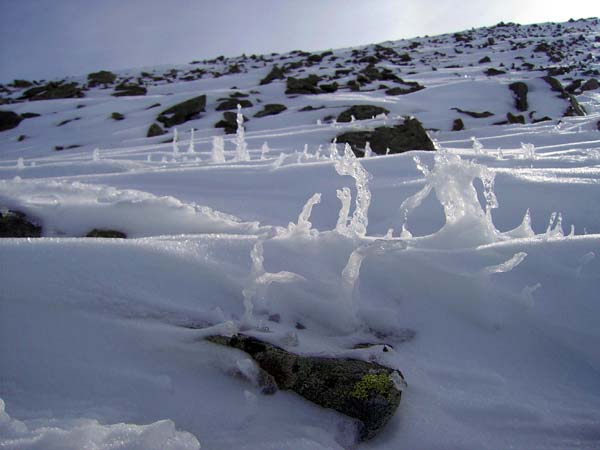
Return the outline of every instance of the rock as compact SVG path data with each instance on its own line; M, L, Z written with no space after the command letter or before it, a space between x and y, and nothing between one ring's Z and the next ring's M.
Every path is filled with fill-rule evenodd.
M491 61L490 57L488 56L486 56L482 58L478 61L479 64L490 63Z
M8 210L10 211L4 213L0 209L0 238L27 238L31 237L36 238L41 236L42 227L35 224L27 220L26 216L23 212Z
M522 82L514 82L509 85L509 89L514 93L515 97L515 107L520 111L526 111L528 108L528 103L527 99L528 87L526 83Z
M181 124L193 119L199 117L200 113L205 111L206 101L206 95L201 95L175 105L160 113L157 120L162 123L165 127L169 127Z
M286 105L280 104L266 104L261 111L257 112L254 116L254 117L259 118L271 115L275 115L279 114L287 109Z
M389 110L378 106L372 105L355 105L339 114L337 121L340 122L350 122L353 115L356 120L372 119L371 118L383 113L388 114Z
M226 134L235 134L237 131L237 113L229 111L223 112L223 119L215 124L215 128L223 128ZM250 120L243 115L244 124Z
M488 76L495 76L503 74L507 73L506 72L502 70L499 70L494 68L490 68L483 72Z
M433 144L422 125L416 118L407 118L404 123L391 127L380 127L376 128L372 131L355 131L343 133L337 137L337 142L350 144L355 154L360 157L363 156L363 150L367 142L369 142L373 151L377 154L386 154L387 149L390 148L390 154L402 153L411 150L436 150Z
M583 106L580 105L577 99L574 95L568 94L569 106L563 116L585 116L586 112Z
M260 81L260 85L263 85L270 84L273 80L278 79L285 79L284 71L276 65L274 65L268 75Z
M557 79L551 76L546 76L541 78L550 85L552 91L556 92L563 93L565 89L564 88L561 82Z
M597 130L600 131L600 121L598 121L597 124Z
M113 120L120 121L125 119L125 116L122 114L118 112L113 112L111 115L111 117Z
M117 77L113 72L107 71L102 70L100 71L88 74L87 78L89 87L95 87L101 84L105 85L114 83Z
M232 99L227 99L223 101L216 107L216 111L236 110L239 103L243 108L248 108L254 105L249 101L244 99L230 98Z
M319 85L319 88L325 93L332 93L336 92L339 88L339 84L336 82L332 82L334 83L327 84L323 84Z
M565 88L566 91L570 93L573 93L580 88L582 84L582 80L581 79L577 79L575 80L567 86Z
M23 119L21 116L12 111L0 110L0 132L8 130L17 127Z
M596 89L600 88L600 84L597 79L593 78L591 78L582 85L581 88L582 91L596 90Z
M458 118L453 121L452 131L460 131L464 129L465 128L462 119Z
M400 403L402 389L405 385L403 376L399 371L374 363L359 360L296 355L273 345L252 337L239 334L233 337L211 336L206 339L211 342L241 350L250 355L257 363L261 370L271 375L280 390L291 390L308 400L320 406L332 409L357 420L359 440L363 441L373 438L392 417Z
M149 128L147 132L147 137L153 137L162 135L166 134L166 131L162 129L162 127L156 123L153 123Z
M287 87L285 93L286 95L301 94L318 94L322 92L320 88L317 85L321 79L318 75L311 74L305 78L301 78L287 77Z
M115 87L115 92L111 95L116 97L131 96L141 96L146 95L147 91L145 87L135 84L128 84L124 83Z
M385 93L386 95L393 96L404 95L419 91L425 88L425 87L415 82L404 82L404 84L408 84L409 86L408 88L396 87L386 90Z
M494 114L488 111L480 112L476 112L464 110L461 109L456 107L451 108L451 109L463 114L465 114L471 117L476 118L486 118L494 115Z
M513 115L512 113L508 112L506 116L507 118L508 123L513 124L525 124L525 117L522 115Z
M59 82L51 82L42 86L33 87L25 91L20 98L32 101L68 98L80 98L84 96L82 89L75 82L69 83L64 83L64 80Z
M19 116L23 119L27 119L31 118L40 117L41 115L42 114L27 112L23 113Z
M86 234L86 237L93 238L115 238L124 239L128 236L124 233L116 230L104 229L94 229Z
M314 111L326 108L323 105L318 107L315 107L311 105L308 105L298 110L301 112L312 111Z
M27 80L20 79L16 79L12 81L12 86L16 88L27 88L33 86L33 83Z

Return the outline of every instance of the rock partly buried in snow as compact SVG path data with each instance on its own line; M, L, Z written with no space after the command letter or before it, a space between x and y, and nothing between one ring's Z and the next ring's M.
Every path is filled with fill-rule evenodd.
M581 86L581 90L584 91L595 90L599 88L600 88L600 83L594 78L592 78L588 80Z
M485 118L493 116L494 114L488 111L478 112L463 110L462 109L457 107L456 107L451 108L451 109L463 114L465 114L471 117L476 118Z
M568 100L569 104L563 116L585 116L586 112L584 108L580 105L576 97L568 92L563 86L559 80L551 76L546 76L541 78L550 85L552 91L559 92L558 97Z
M3 212L0 209L0 238L27 238L31 237L36 238L41 237L42 227L35 224L28 220L25 214L21 212L11 210Z
M235 134L237 131L237 113L231 111L227 111L223 113L223 119L219 121L215 124L215 128L223 128L226 134ZM244 123L250 120L245 116L243 116Z
M94 229L86 234L86 237L91 238L113 238L126 239L127 235L124 233L116 230L104 229Z
M88 83L88 87L94 87L100 85L106 85L114 83L117 77L116 74L109 71L102 70L100 71L91 73L87 75Z
M528 87L526 83L522 82L514 82L509 85L509 89L514 93L515 99L515 107L520 111L527 111L528 107L527 95L528 93Z
M147 132L147 137L151 137L160 136L166 134L166 133L165 129L164 131L161 126L155 123L153 123L149 128Z
M297 355L253 337L241 335L231 337L211 336L206 339L211 342L239 349L249 354L263 371L273 378L280 390L291 390L317 405L335 410L358 421L358 432L360 441L373 438L392 417L399 405L401 398L401 390L405 384L402 374L398 371L375 363L358 360Z
M452 131L460 131L464 129L464 122L459 118L458 118L453 121Z
M283 69L280 68L276 65L275 64L267 76L260 81L260 85L265 85L271 83L274 79L279 79L283 80L285 77Z
M350 122L353 116L357 120L370 119L380 114L388 114L389 110L378 106L372 105L354 105L340 114L337 119L337 122Z
M193 119L199 117L200 113L205 111L206 103L206 95L201 95L175 105L167 109L160 113L157 119L160 122L167 128L172 126L181 124Z
M271 115L275 115L279 114L287 109L286 105L280 104L266 104L261 111L257 112L254 116L254 117L259 118Z
M238 104L243 108L248 108L254 106L249 100L232 98L221 101L217 107L216 106L216 111L220 111L233 110L237 109Z
M82 89L74 82L65 84L63 80L58 82L51 82L45 85L33 87L25 91L20 98L32 101L68 98L79 98L84 96Z
M115 87L115 92L111 95L116 97L131 96L142 96L146 95L147 91L145 87L135 84L130 84L124 83Z
M318 75L311 74L305 78L301 78L287 77L287 87L285 93L286 95L301 94L318 94L322 92L320 88L317 85L321 79Z
M17 127L23 119L21 116L12 111L4 111L0 110L0 132L8 130Z
M414 118L408 118L401 124L391 127L384 126L376 128L372 131L354 131L343 133L337 137L337 143L348 143L356 155L360 157L364 156L364 147L368 141L374 153L382 155L387 153L388 148L390 154L402 153L411 150L435 150L434 145L420 122Z

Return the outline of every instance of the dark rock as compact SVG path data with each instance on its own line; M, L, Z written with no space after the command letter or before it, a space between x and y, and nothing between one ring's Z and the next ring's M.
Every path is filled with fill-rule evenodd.
M223 112L223 119L215 124L215 128L223 128L226 134L235 134L237 131L237 113L229 111ZM244 123L249 121L244 115Z
M582 85L581 88L582 91L596 90L596 89L600 88L600 84L597 79L591 78Z
M308 105L298 110L301 112L312 111L323 109L326 107L324 106L314 107L310 105Z
M509 85L509 89L514 93L515 97L515 107L520 111L526 111L528 108L528 103L527 99L528 87L526 83L522 82L514 82Z
M483 72L488 76L495 76L499 75L507 73L505 72L507 71L499 70L494 68L490 68Z
M389 110L378 106L372 105L355 105L339 114L336 122L350 122L353 115L356 120L372 119L371 118L383 113L388 114Z
M339 87L339 84L336 82L332 82L334 83L327 84L323 84L319 85L319 88L325 93L333 93L337 91Z
M581 79L577 79L575 80L567 86L565 88L566 91L570 93L573 93L581 87L582 81Z
M101 70L103 71L100 71L88 74L87 78L88 80L88 86L93 87L97 86L101 84L105 85L114 83L117 77L113 72Z
M278 79L285 79L284 71L276 65L274 65L268 75L260 81L260 85L265 85L271 83L273 80Z
M93 238L115 238L124 239L128 236L124 233L116 230L104 229L94 229L86 234L86 237Z
M27 119L31 118L40 117L41 115L42 114L27 112L25 112L20 115L22 119Z
M286 105L280 104L266 104L261 111L257 112L254 116L254 117L259 118L271 115L275 115L279 114L287 109Z
M375 363L358 360L297 355L253 337L237 335L232 337L212 336L207 338L210 342L242 350L251 356L257 363L261 370L273 378L280 390L291 390L310 401L320 406L332 409L357 420L359 440L367 440L373 438L390 419L398 408L401 398L401 391L404 380L402 374L398 371Z
M54 150L57 151L61 151L65 149L65 147L64 146L60 146L56 145L58 146L54 146Z
M321 79L318 75L311 74L305 78L301 78L287 77L287 87L285 93L286 95L301 94L318 94L322 92L320 88L317 85Z
M482 58L477 62L480 64L486 63L490 63L491 61L490 57L488 56L486 56Z
M122 114L118 112L113 112L111 115L111 117L113 120L120 121L125 119L125 116Z
M488 111L480 112L476 112L465 110L455 107L451 108L451 109L463 114L465 114L471 117L476 118L486 118L494 115L494 114Z
M410 83L404 82L404 84L409 84L408 88L397 87L389 89L385 91L386 95L395 96L408 94L419 91L426 88L418 83Z
M0 238L27 238L31 237L36 238L41 236L42 227L35 224L29 221L24 213L17 211L9 211L3 213L0 209Z
M372 131L354 131L344 133L337 137L337 143L349 143L357 156L363 156L363 150L367 142L369 142L373 151L377 154L386 154L388 147L391 154L402 153L411 150L435 150L433 143L420 122L414 118L407 118L404 123L391 127L380 127L376 128Z
M16 140L19 142L25 141L24 140L28 137L25 135L19 135L18 139Z
M233 98L231 99L227 99L223 101L216 107L216 111L220 111L233 110L237 109L238 104L242 106L240 107L247 108L254 106L250 101L243 99L239 99Z
M537 123L546 121L550 121L553 119L547 116L543 116L543 117L535 119L532 120L532 123Z
M205 111L206 101L206 95L200 95L202 96L195 97L180 103L173 106L160 113L157 119L160 122L166 127L170 127L176 125L178 125L199 117L200 113Z
M160 103L155 103L151 105L144 109L148 110L151 109L158 107L162 106L161 105Z
M21 116L12 111L0 110L0 132L14 128L18 126L23 119Z
M360 91L360 87L359 83L355 80L349 80L347 83L347 87L352 91L357 92L355 91Z
M513 124L525 124L525 117L522 115L513 115L512 113L508 112L506 116L507 118L508 123Z
M568 94L569 106L563 116L585 116L586 112L583 106L580 105L577 99L574 95Z
M597 130L600 131L600 121L598 121L597 124Z
M79 98L84 96L82 89L75 82L69 83L62 82L51 82L45 85L33 87L25 91L20 98L32 101L68 98Z
M115 92L111 95L116 97L131 96L142 96L146 95L147 91L145 87L135 84L130 84L124 83L115 87Z
M153 137L162 135L166 134L166 131L162 129L162 127L156 123L153 123L149 128L147 132L147 137Z
M33 83L27 80L19 79L15 79L11 84L13 87L18 88L27 88L33 86Z
M458 118L453 121L452 131L460 131L464 129L465 128L462 119Z
M79 117L74 117L76 118L68 119L64 120L58 123L57 126L60 127L72 122L75 121L82 119Z
M561 82L557 79L551 76L546 76L541 78L550 85L552 91L562 93L564 92L564 88Z

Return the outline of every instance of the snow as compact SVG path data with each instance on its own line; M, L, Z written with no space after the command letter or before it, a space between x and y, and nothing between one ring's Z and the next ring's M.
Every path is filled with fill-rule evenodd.
M0 449L197 449L456 449L597 449L600 445L600 302L600 137L595 125L600 119L600 94L594 90L577 96L590 114L582 117L561 117L567 105L539 78L546 72L509 70L519 55L540 65L549 64L546 55L516 48L496 35L496 46L477 48L487 40L482 30L475 30L473 46L455 55L452 35L415 39L414 68L380 63L426 89L399 97L385 96L374 82L367 90L287 97L283 80L259 86L269 67L247 65L239 74L150 84L147 97L114 98L107 89L93 88L83 98L5 104L17 113L42 113L0 134L0 208L20 210L43 226L42 239L0 239ZM373 441L355 444L352 421L283 390L266 397L256 382L256 367L246 354L203 341L210 334L232 335L240 330L301 354L347 357L376 361L402 371L406 379L401 406L386 428ZM344 131L395 124L405 115L415 115L429 130L438 150L356 158L348 146L341 151L334 138ZM179 135L145 138L147 128L161 110L200 94L207 94L207 112L179 127ZM222 117L213 106L232 89L254 91L253 107L238 112L238 134L225 135L213 125ZM554 119L538 123L491 125L515 110L508 83L523 80L528 83L530 109ZM375 104L391 111L387 116L345 123L324 120L355 104ZM555 25L510 29L515 43L552 35ZM562 36L600 36L597 22L581 21L564 25ZM307 71L330 75L352 53L344 48ZM128 240L83 238L93 227L124 231ZM288 109L279 115L254 118L262 103L284 103ZM476 120L453 109L492 111L494 116ZM226 62L177 67L227 71ZM486 77L482 70L504 63L505 75ZM465 122L465 131L448 132L457 116ZM411 40L384 44L404 53ZM109 118L114 110L126 115L120 122ZM483 55L491 55L493 64L477 64ZM56 152L54 145L82 145ZM308 105L325 109L298 111ZM62 120L81 118L57 128ZM365 341L376 346L354 348Z

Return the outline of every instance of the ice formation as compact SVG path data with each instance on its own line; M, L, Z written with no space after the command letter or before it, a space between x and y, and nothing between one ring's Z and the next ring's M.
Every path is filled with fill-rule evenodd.
M368 210L371 199L371 193L368 186L370 178L370 174L365 170L360 162L356 157L349 144L345 143L344 154L342 158L337 158L334 165L335 169L339 175L348 175L354 178L357 192L355 209L349 225L349 231L359 236L365 236L367 231L368 221Z
M338 158L339 156L337 148L337 138L333 140L329 147L329 155L330 159L334 160Z
M262 146L261 149L261 154L260 159L262 160L266 159L267 154L269 153L270 149L267 142L265 141Z
M25 168L25 166L24 161L22 157L19 157L17 160L17 169L21 170Z
M99 161L100 159L100 152L98 148L96 148L93 150L92 159L94 161Z
M348 187L344 187L340 190L336 190L337 197L342 203L339 213L338 220L335 228L337 232L344 235L348 234L348 217L350 208L351 198L351 192Z
M366 158L370 158L372 155L372 150L369 142L367 141L365 146L364 153L364 157Z
M190 138L190 140L187 152L191 154L195 153L194 142L194 128L191 128L190 133L191 133Z
M523 152L523 156L525 159L534 160L536 159L536 153L534 144L528 143L521 143L521 147Z
M236 152L235 161L249 161L250 157L245 139L245 130L243 126L243 115L241 111L241 105L238 104L237 109L237 115L236 119L237 123L237 129L235 141L236 147Z
M475 155L480 155L482 154L483 146L476 137L471 137L473 152L474 150Z
M509 272L519 265L527 256L527 252L518 252L512 257L508 260L500 264L492 266L485 267L483 270L484 273L488 274Z
M178 132L177 128L175 128L173 134L172 146L173 150L173 154L177 155L179 153L178 138Z
M220 136L214 136L212 140L211 161L214 163L224 163L225 161L224 143L224 139Z

